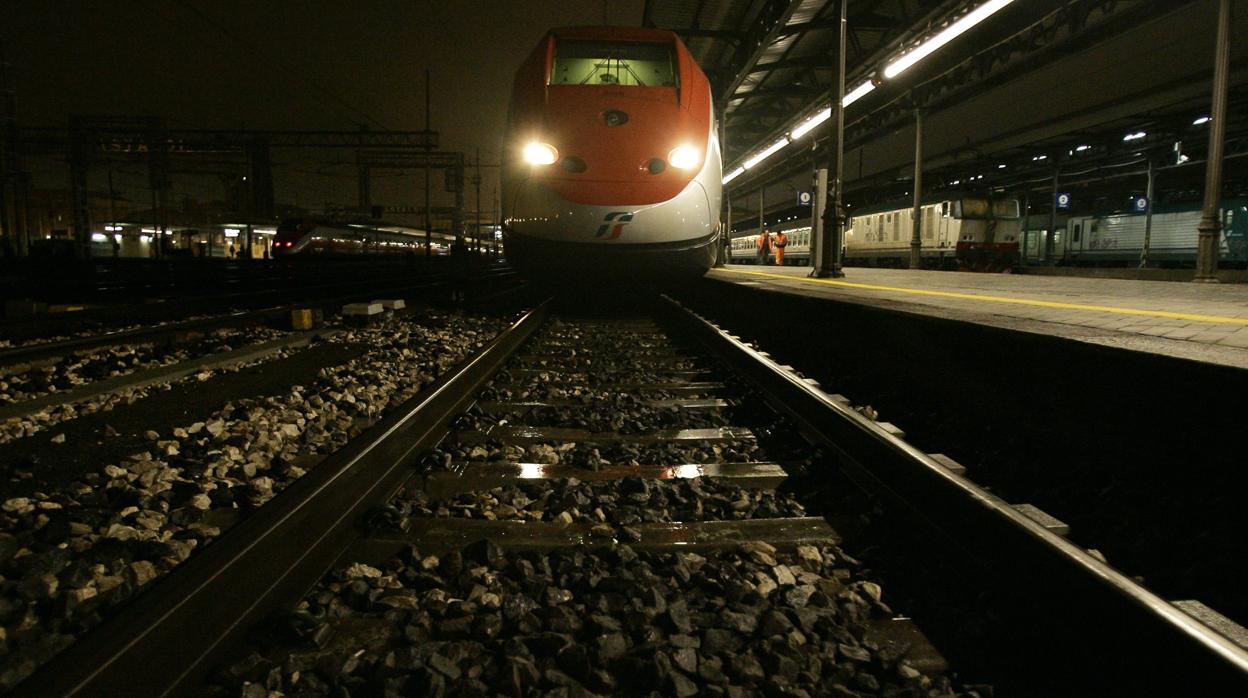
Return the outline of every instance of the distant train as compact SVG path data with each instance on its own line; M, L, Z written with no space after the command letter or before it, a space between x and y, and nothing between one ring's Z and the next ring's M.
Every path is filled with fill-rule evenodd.
M425 250L425 234L423 230L396 226L376 227L364 224L319 221L311 219L287 219L278 226L273 245L274 257L301 255L423 254ZM433 254L448 254L454 239L453 235L435 232L431 236Z
M992 198L968 195L921 204L921 258L926 268L958 268L977 271L1003 271L1014 267L1019 259L1020 218L1018 200L1012 197ZM872 208L853 212L845 236L845 264L850 265L908 267L913 216L912 206ZM783 229L789 239L784 259L786 264L809 265L811 250L811 228L808 218L767 228L774 234ZM732 239L732 258L735 263L755 261L758 232Z
M1062 265L1133 266L1139 263L1145 238L1146 214L1133 212L1096 215L1068 215L1054 242L1055 258ZM1199 202L1154 208L1149 235L1149 261L1160 266L1193 266L1196 258L1198 233L1197 229L1202 213ZM1221 208L1222 235L1220 241L1219 260L1231 266L1242 266L1248 262L1248 200L1225 200Z
M595 274L617 272L632 277L704 273L714 261L719 242L722 170L710 82L680 39L669 31L623 27L572 27L551 30L516 72L511 98L502 173L504 239L507 258L522 268L569 278L595 278Z

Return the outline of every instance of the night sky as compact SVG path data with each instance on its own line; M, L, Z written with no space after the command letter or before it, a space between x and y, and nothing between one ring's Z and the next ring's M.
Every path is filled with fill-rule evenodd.
M291 129L353 129L362 123L374 129L409 130L424 127L424 69L432 70L432 128L441 132L442 150L463 150L471 159L479 146L483 162L497 163L513 71L547 30L553 26L604 23L639 25L644 0L427 0L347 2L275 0L116 0L112 2L43 0L7 3L0 26L3 49L15 72L19 126L64 125L68 114L161 116L177 126ZM334 166L323 153L310 162L288 151L275 151L277 201L315 207L324 203L355 204L356 186L352 167ZM417 204L411 187L424 185L418 173L396 174L373 184L376 203ZM221 198L221 187L215 177L175 176L175 197ZM126 195L139 201L147 197L143 167L129 163L115 173ZM46 160L29 162L40 186L65 187L63 166ZM484 199L496 184L496 169L485 170ZM91 185L101 187L101 172L93 171Z

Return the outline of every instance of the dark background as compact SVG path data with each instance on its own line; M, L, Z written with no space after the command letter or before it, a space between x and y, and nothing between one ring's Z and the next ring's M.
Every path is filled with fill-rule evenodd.
M347 2L324 0L118 0L111 2L53 0L6 3L0 14L0 44L15 73L18 126L65 126L68 114L159 116L180 127L279 129L333 129L416 130L424 127L424 70L432 70L432 128L441 132L441 150L464 151L471 160L479 146L483 163L497 164L513 72L547 30L554 26L603 23L639 25L643 0L374 0ZM328 203L352 205L356 197L355 175L349 154L314 157L277 153L275 165L276 199L313 208ZM413 204L424 179L399 172L373 185L379 203ZM219 197L221 186L213 177L174 176L174 196ZM120 193L138 201L147 197L145 168L136 164L114 172ZM29 162L37 187L67 187L64 164L48 159ZM496 188L497 168L484 169L483 200ZM91 187L105 188L100 171L92 173Z

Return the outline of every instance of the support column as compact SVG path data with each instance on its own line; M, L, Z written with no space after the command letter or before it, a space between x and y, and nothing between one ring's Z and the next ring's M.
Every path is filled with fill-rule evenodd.
M844 222L843 178L844 142L844 108L847 30L847 0L840 0L838 63L838 84L836 108L835 159L835 174L830 187L832 201L825 212L825 226L816 265L810 276L820 278L843 278L842 261Z
M915 122L915 154L913 192L912 229L910 248L909 268L918 269L922 267L921 254L921 214L923 149L923 134L922 111L918 108L914 108Z
M815 170L812 180L813 198L812 204L811 239L810 262L812 266L817 266L825 240L824 233L827 202L828 172L827 168L820 168Z
M1220 213L1223 150L1227 105L1229 48L1230 0L1220 0L1216 44L1212 101L1204 201L1201 220L1197 227L1198 237L1196 271L1193 281L1200 283L1217 283L1216 275L1218 260L1221 228Z
M1046 264L1052 264L1054 252L1054 239L1056 234L1059 178L1059 168L1055 166L1053 172L1051 199L1051 209L1048 230L1045 237L1044 244L1043 258Z
M1146 205L1144 238L1139 263L1139 268L1145 268L1149 266L1149 257L1151 241L1155 169L1151 156L1147 161Z
M715 261L713 266L721 267L731 262L731 206L727 186L721 188L723 198L728 206L726 218L728 222L726 227L721 225L719 243ZM724 107L721 105L716 111L719 115L717 140L720 150L720 157L721 163L727 163L726 144L726 119Z

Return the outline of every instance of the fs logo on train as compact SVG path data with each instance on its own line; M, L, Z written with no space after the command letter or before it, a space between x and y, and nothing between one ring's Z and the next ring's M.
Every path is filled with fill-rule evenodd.
M633 218L633 214L625 212L611 212L605 215L604 221L595 234L595 237L607 240L613 240L619 238L624 228Z

